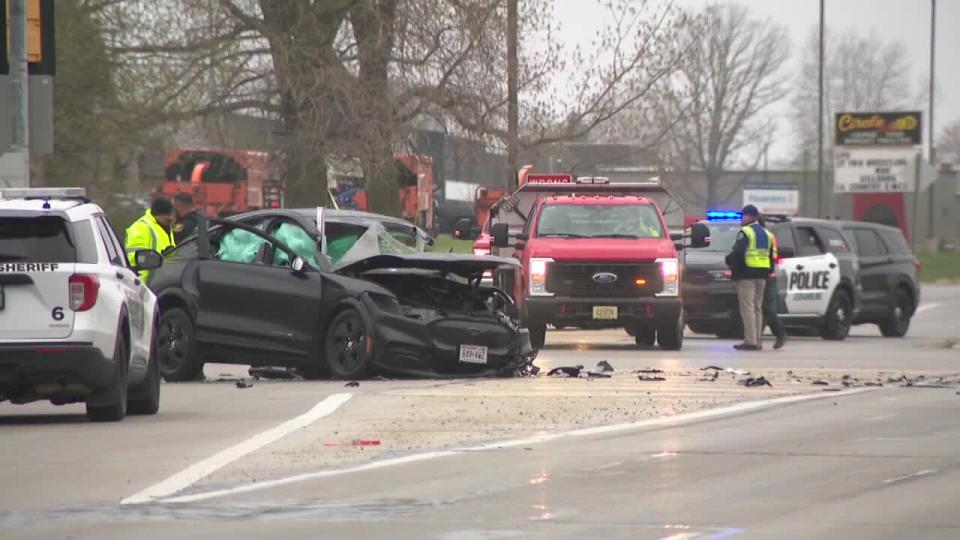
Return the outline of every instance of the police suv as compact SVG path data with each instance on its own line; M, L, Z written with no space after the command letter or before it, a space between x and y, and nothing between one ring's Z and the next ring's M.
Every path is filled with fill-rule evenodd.
M816 332L825 339L845 340L859 312L863 290L860 281L858 260L838 222L824 220L765 215L766 225L777 238L779 257L777 263L778 313L788 332L795 335ZM729 271L724 262L725 255L730 252L740 227L741 214L734 212L707 212L707 219L697 224L708 229L710 243L709 247L686 250L683 278L684 288L683 301L687 324L695 333L713 333L721 337L732 338L742 336L742 325L737 303L736 290Z
M136 251L136 266L131 267L124 249L100 207L89 202L82 187L54 189L0 189L0 400L19 404L46 399L57 405L85 401L88 418L95 421L118 421L128 414L155 414L159 406L160 378L155 355L156 297L138 277L136 272L160 267L163 257L151 250Z

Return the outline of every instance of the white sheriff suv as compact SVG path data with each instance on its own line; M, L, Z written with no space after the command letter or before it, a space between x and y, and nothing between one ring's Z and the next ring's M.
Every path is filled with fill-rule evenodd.
M163 258L155 251L145 250L136 252L137 267L130 268L122 242L117 238L100 207L89 202L82 188L0 189L0 400L19 404L46 399L57 405L85 402L87 415L93 421L120 421L127 414L155 414L159 406L160 379L154 344L157 324L156 297L138 277L137 271L158 268Z

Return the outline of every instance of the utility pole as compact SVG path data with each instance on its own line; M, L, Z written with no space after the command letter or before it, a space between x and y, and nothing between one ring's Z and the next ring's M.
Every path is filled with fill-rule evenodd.
M819 72L818 95L818 172L817 197L817 217L822 217L824 173L823 167L824 129L824 47L825 21L825 11L824 0L820 0L819 39L819 47L818 51L819 57L818 68Z
M508 115L508 165L510 172L510 179L508 188L512 190L517 187L519 166L518 151L518 28L518 0L507 0L507 25Z
M930 41L929 105L928 118L928 154L930 166L934 166L935 156L934 119L935 63L936 8L936 0L931 0ZM934 224L935 226L935 191L936 179L928 187L929 192L928 215L928 238L933 238L935 235Z
M0 159L0 173L3 173L3 183L13 187L30 187L29 159L30 155L29 144L28 58L27 53L27 9L26 0L10 0L10 55L9 59L10 69L10 97L11 147L4 159ZM7 168L6 173L1 169Z

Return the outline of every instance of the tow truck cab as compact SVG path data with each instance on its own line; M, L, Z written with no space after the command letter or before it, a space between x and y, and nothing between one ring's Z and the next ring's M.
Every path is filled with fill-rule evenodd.
M680 295L682 235L672 234L661 205L654 197L671 199L658 182L613 184L602 178L574 178L570 175L528 175L527 180L516 192L497 203L491 210L490 227L491 249L496 255L517 257L522 265L510 273L501 271L494 277L498 286L513 293L535 348L543 348L547 326L591 328L624 328L634 336L638 345L651 346L657 341L664 350L679 350L682 346L684 321Z

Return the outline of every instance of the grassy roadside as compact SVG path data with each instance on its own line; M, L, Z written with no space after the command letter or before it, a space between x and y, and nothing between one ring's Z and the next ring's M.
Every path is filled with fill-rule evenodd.
M921 278L922 282L935 282L939 280L960 280L960 252L954 250L953 252L921 253L916 254L921 263Z
M435 238L435 242L431 250L438 253L446 253L451 251L455 253L472 253L473 240L462 240L456 239L449 235L443 234L445 235L439 235Z

